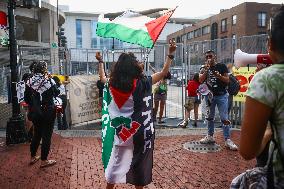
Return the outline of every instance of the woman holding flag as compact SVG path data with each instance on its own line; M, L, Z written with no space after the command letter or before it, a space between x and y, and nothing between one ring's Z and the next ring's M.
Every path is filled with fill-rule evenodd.
M105 84L103 97L102 120L102 157L107 184L106 188L110 189L114 188L114 184L121 183L129 183L135 185L136 189L140 189L152 182L153 153L154 143L153 107L152 102L152 85L160 81L168 72L173 59L176 46L174 41L170 41L167 58L162 71L154 74L148 77L144 76L143 71L139 65L139 63L133 53L122 53L113 67L109 78L106 78L104 70L104 63L100 54L96 53L96 57L99 62L99 70L100 80Z

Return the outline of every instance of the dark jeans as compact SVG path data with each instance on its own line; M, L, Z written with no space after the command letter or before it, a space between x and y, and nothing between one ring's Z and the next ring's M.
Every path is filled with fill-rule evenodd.
M51 139L53 131L55 118L55 108L51 109L45 113L45 118L39 119L39 121L33 121L34 129L34 133L30 147L31 156L33 157L35 156L41 140L42 140L41 151L41 160L47 160L47 159L49 152L51 143Z
M63 112L62 114L58 113L57 114L58 130L64 130L68 128L68 126L66 118L66 112L65 112L67 105L67 96L65 95L60 95L62 96L58 96L62 99L62 104Z

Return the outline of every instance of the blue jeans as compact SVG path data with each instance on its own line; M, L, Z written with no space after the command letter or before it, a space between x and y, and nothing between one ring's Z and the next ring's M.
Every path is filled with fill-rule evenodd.
M214 124L215 114L215 110L216 104L220 115L220 118L222 122L222 126L224 138L225 140L230 138L230 128L231 124L228 124L229 120L228 119L228 94L224 94L224 95L217 96L213 96L213 98L211 102L211 106L209 108L209 112L207 120L208 120L208 135L213 136L214 134ZM224 123L225 121L226 125Z

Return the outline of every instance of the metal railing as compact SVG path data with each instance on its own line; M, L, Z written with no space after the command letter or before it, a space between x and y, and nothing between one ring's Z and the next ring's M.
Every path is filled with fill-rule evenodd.
M165 117L183 118L184 112L183 104L185 103L185 94L186 81L191 78L195 72L199 72L200 67L204 64L204 52L210 49L216 52L218 62L226 64L233 63L233 56L236 49L239 48L243 51L249 53L267 53L267 49L266 45L267 39L267 35L258 35L254 36L247 36L234 39L230 38L207 41L201 41L184 44L177 44L178 46L175 55L175 59L171 67L172 78L168 83L168 93L165 113ZM98 74L98 65L94 55L98 51L102 52L103 57L107 64L107 71L109 71L113 63L117 60L119 55L123 52L133 52L139 61L144 61L147 53L147 49L134 46L130 46L122 49L81 49L71 48L66 53L65 49L52 49L46 46L41 47L39 46L35 47L26 45L18 47L19 74L21 79L23 73L28 72L28 67L33 60L44 60L48 62L48 67L51 72L64 73L67 71L67 75L92 74ZM0 48L0 105L3 110L0 114L0 120L2 128L7 124L2 125L9 116L10 112L8 102L10 69L9 64L9 50L6 48ZM157 44L151 51L148 57L149 63L158 71L162 69L168 49L168 44ZM230 117L234 124L240 124L242 118L242 114L244 106L242 102L234 102ZM203 118L206 113L200 105L200 118ZM146 68L146 74L150 75L152 73Z

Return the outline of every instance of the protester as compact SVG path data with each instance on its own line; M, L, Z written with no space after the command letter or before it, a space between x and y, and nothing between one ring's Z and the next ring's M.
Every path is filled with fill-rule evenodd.
M206 62L204 68L200 72L199 79L200 83L205 82L212 93L213 97L210 103L208 118L207 117L208 125L208 135L199 141L202 143L216 143L213 137L214 133L215 106L217 106L221 120L222 124L223 131L223 135L225 140L225 146L231 150L237 150L238 148L233 142L230 138L230 129L231 123L228 118L228 94L226 89L229 82L228 70L225 64L217 63L215 52L210 50L205 53L205 58Z
M166 122L162 120L162 117L164 113L164 109L167 97L167 80L171 78L171 75L169 71L166 76L160 81L158 83L155 89L154 90L154 111L153 118L154 116L154 121L156 121L156 118L158 110L159 110L158 124L162 124Z
M57 87L60 92L59 96L57 96L61 99L62 103L62 111L59 113L57 113L57 118L58 126L58 130L64 130L68 129L68 126L66 116L67 99L67 98L65 86L60 80L57 76L53 76L53 80L55 81Z
M284 80L284 20L284 7L283 5L270 22L268 46L268 51L272 61L274 64L271 66L262 70L255 74L248 88L242 125L240 145L240 155L247 160L257 157L263 150L272 137L272 142L270 142L270 152L271 160L268 164L268 167L272 166L273 171L271 171L274 175L268 175L267 180L267 185L262 188L284 188L284 128L284 90L283 86ZM270 122L271 130L267 127L268 122Z
M60 94L53 79L48 78L47 71L47 67L46 62L40 61L35 64L34 69L34 74L26 83L25 97L25 102L29 105L29 109L28 118L33 122L34 128L34 133L30 147L31 159L29 164L34 164L40 159L42 160L40 167L44 167L56 164L56 160L46 160L49 153L51 141L51 138L53 130L56 113L53 99ZM41 156L36 156L37 150L39 145L42 138L41 152Z
M201 103L200 95L199 97L198 92L197 94L200 83L199 82L199 74L197 73L195 73L192 80L189 81L186 89L187 91L187 97L185 105L184 104L185 110L185 118L181 124L179 125L183 128L187 128L186 127L188 124L188 120L190 116L190 111L193 110L194 110L194 122L193 126L196 127L197 127L198 113L199 104Z
M152 117L153 112L152 105L152 85L158 82L165 77L172 62L173 56L176 46L174 41L170 41L170 45L165 64L161 72L158 72L149 77L144 76L142 69L133 53L122 53L112 68L109 79L106 78L104 71L104 64L101 55L97 52L96 57L99 62L99 70L100 80L105 83L102 116L102 140L103 154L102 158L104 165L105 175L107 182L107 189L112 189L116 183L129 183L135 185L136 189L140 189L152 182L153 153L154 141L154 129Z

